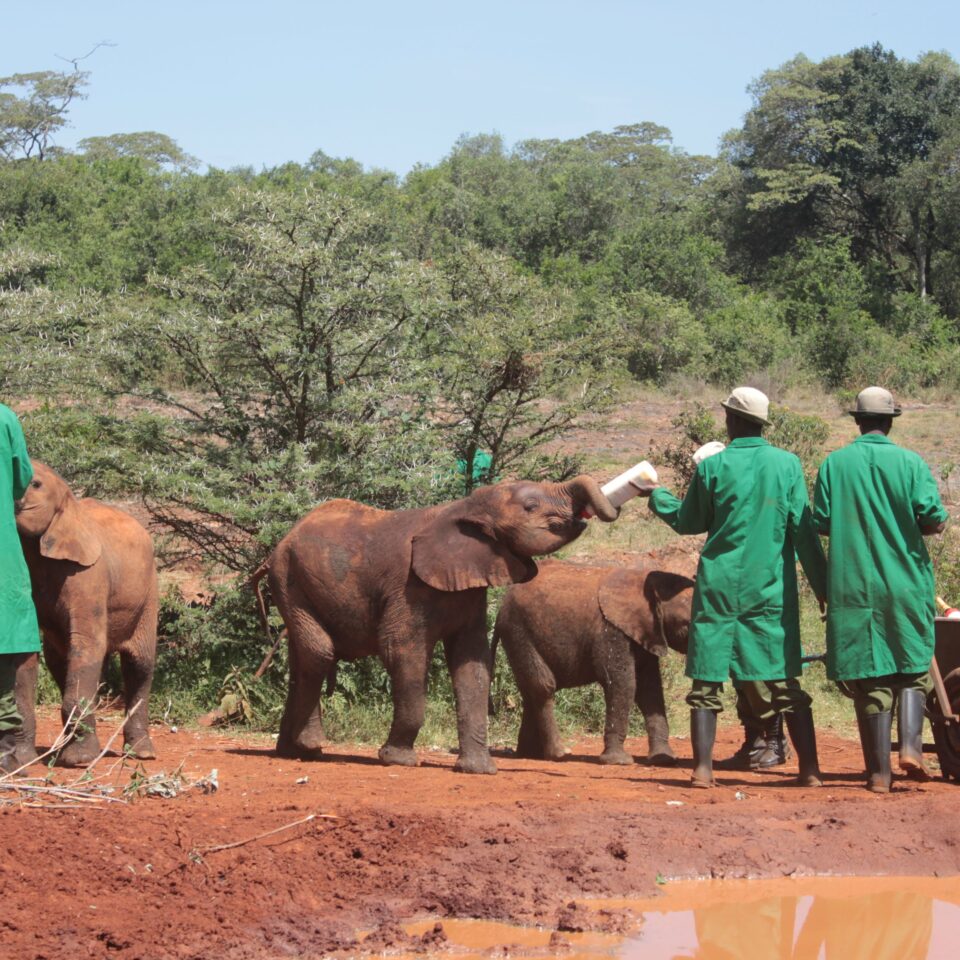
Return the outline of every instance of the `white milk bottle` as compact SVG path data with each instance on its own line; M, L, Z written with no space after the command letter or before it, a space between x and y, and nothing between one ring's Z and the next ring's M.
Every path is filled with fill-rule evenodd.
M642 461L603 485L600 489L614 507L620 507L628 500L638 495L638 491L631 481L643 484L653 484L658 483L658 476L654 467L647 461ZM580 515L585 518L589 518L595 515L591 507L587 506Z

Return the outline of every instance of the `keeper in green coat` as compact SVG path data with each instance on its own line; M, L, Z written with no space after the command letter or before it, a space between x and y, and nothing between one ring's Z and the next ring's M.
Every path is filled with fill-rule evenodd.
M693 786L713 785L712 755L722 684L731 677L743 688L760 681L767 685L775 712L784 715L799 760L801 785L821 785L810 697L800 688L801 656L796 567L797 556L821 604L826 594L826 561L813 521L799 458L768 443L762 436L763 426L768 425L768 398L757 389L743 387L735 389L724 403L729 446L699 464L683 502L662 488L639 487L641 494L649 494L651 510L680 534L708 533L698 568L694 593L686 672L695 681L687 701L691 708L691 738L694 754Z
M22 720L16 704L15 687L17 668L41 648L37 617L32 597L31 584L15 523L14 502L24 495L33 476L33 472L20 423L13 411L0 403L0 771L9 772L18 766L14 756L17 734L22 727Z
M932 566L923 538L943 531L947 517L930 469L918 454L895 445L887 436L901 411L885 388L869 386L858 395L852 414L862 434L847 446L827 456L818 473L814 498L814 518L820 532L829 538L827 639L827 672L854 700L867 772L867 788L878 793L889 792L892 707L897 700L900 738L899 767L913 778L926 779L929 775L922 758L922 725L929 670L934 650L934 580Z

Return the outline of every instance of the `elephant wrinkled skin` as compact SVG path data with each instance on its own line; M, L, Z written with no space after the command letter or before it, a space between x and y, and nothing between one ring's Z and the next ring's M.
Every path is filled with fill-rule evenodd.
M644 716L649 739L649 762L668 765L676 761L669 740L659 661L669 647L685 654L694 581L686 576L644 564L642 557L639 565L625 568L582 565L555 561L544 563L536 580L509 588L505 596L495 624L493 648L502 641L522 695L523 709L517 752L522 757L559 760L565 753L552 712L555 691L600 682L604 691L606 710L602 763L625 764L634 762L623 748L631 706L636 702Z
M495 773L486 742L489 659L486 623L486 588L529 580L538 572L532 557L553 552L577 538L586 525L579 515L588 504L602 520L611 521L618 515L592 478L583 476L564 483L506 482L480 488L462 500L427 509L384 511L347 500L327 501L298 522L253 576L254 587L266 575L272 598L283 618L288 634L290 682L276 748L281 757L320 758L323 736L319 702L322 684L337 662L377 654L391 677L394 714L390 731L379 757L386 763L415 765L414 743L423 722L428 668L435 644L442 641L455 692L460 753L455 769L473 773Z
M125 749L142 760L156 756L148 728L148 704L155 660L158 601L158 588L153 546L149 533L126 512L91 499L77 500L63 479L46 465L33 460L34 477L22 500L16 504L16 522L32 583L33 594L42 635L44 659L62 694L61 712L64 723L86 703L91 709L57 759L66 766L86 765L100 753L93 710L105 657L119 652L127 714L124 730ZM24 718L23 752L34 758L36 655L24 658L17 676L17 701Z

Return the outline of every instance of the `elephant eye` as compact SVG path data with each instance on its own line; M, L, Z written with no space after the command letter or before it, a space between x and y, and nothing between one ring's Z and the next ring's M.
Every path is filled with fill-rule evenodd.
M539 506L538 501L534 500L528 500L523 504L523 508L525 512L530 513L535 511Z

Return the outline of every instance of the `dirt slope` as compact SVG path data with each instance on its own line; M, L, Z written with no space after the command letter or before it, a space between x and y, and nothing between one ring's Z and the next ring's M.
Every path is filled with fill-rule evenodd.
M306 764L273 758L265 743L204 732L156 732L161 759L147 765L148 771L183 769L194 778L218 769L219 792L70 809L0 809L0 956L19 958L278 958L356 949L356 931L382 926L377 944L397 942L393 921L418 916L504 918L557 925L563 905L576 898L651 893L657 876L777 876L808 873L960 875L959 787L939 782L921 785L903 783L887 798L871 796L859 787L859 747L826 735L820 747L829 785L819 791L790 788L788 772L722 775L717 790L688 790L689 759L673 770L601 767L592 759L600 744L582 744L583 753L557 765L501 757L496 778L456 776L451 755L426 753L419 769L383 768L370 749L336 746L323 763ZM316 820L234 848L206 853L203 848L242 841L313 814L334 814L338 820ZM719 757L733 750L735 730L720 731ZM689 758L689 742L677 740L678 753ZM130 770L118 771L118 787L129 781Z

